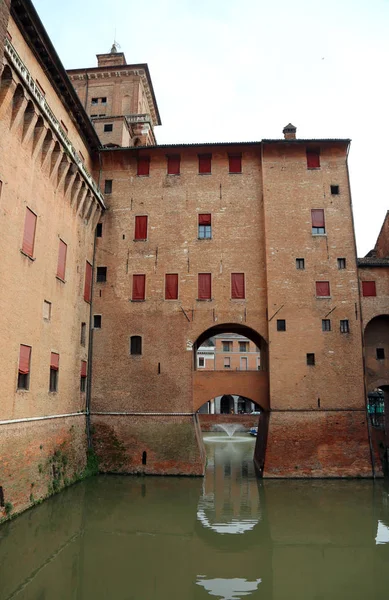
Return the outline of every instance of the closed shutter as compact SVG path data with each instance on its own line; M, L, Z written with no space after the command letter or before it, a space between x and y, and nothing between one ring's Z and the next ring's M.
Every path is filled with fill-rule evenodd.
M171 155L167 157L167 173L173 175L179 175L180 173L180 155Z
M211 225L211 214L199 214L199 225Z
M132 301L133 300L144 300L145 298L145 275L133 275Z
M319 297L329 297L330 295L330 285L328 281L320 281L316 282L316 296Z
M242 158L240 154L236 154L234 155L229 155L229 173L241 173L242 171Z
M319 151L309 150L306 151L307 164L307 168L320 168L320 155Z
M178 299L178 274L166 274L165 283L165 299L170 300L174 300Z
M36 225L37 216L28 208L26 209L24 235L23 238L22 251L26 253L29 256L33 257Z
M87 302L91 302L91 297L92 275L92 265L88 262L86 262L85 278L84 295L84 300Z
M66 261L67 249L67 244L60 240L59 245L58 261L57 268L57 275L60 279L65 280Z
M245 299L245 277L243 273L232 273L231 276L231 299Z
M149 157L140 157L138 158L137 169L137 175L140 176L147 176L149 175L150 165L150 161Z
M30 371L30 363L31 351L31 347L23 345L20 345L19 366L19 373L25 375L29 373Z
M146 240L147 238L147 233L148 217L146 216L136 216L135 219L135 240Z
M372 296L376 296L376 285L375 281L362 281L362 292L364 297Z
M211 273L199 273L198 276L198 299L206 300L211 299Z
M59 368L59 354L52 352L51 351L50 369L54 370L58 370Z
M312 227L319 228L324 228L325 226L324 211L323 209L313 209L311 211Z
M87 377L87 361L81 361L81 377Z
M213 155L209 154L198 155L199 161L199 173L202 174L207 173L211 173L211 164L212 156Z

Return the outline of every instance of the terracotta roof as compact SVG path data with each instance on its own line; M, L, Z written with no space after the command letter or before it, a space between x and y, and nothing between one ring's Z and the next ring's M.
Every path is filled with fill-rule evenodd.
M357 259L357 263L358 267L389 267L389 257L387 258L367 257L363 257L365 258L359 258Z

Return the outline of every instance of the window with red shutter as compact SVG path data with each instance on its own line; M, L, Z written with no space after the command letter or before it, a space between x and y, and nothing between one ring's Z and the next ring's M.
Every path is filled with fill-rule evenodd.
M20 345L19 359L18 380L18 389L27 390L29 389L30 371L31 347L24 345Z
M89 303L91 302L91 298L92 276L92 265L88 262L86 261L85 277L84 294L84 300Z
M229 157L229 173L241 173L242 171L242 158L241 154L230 154Z
M81 370L80 385L80 389L81 393L86 391L87 373L87 361L82 360L81 363Z
M61 240L60 239L59 244L58 262L57 265L57 277L63 281L65 280L66 262L67 248L67 244Z
M37 217L28 207L26 210L25 221L24 234L23 238L22 251L29 256L33 258L35 236L36 224Z
M231 273L231 299L245 299L245 277L244 273Z
M320 154L319 150L306 150L307 166L308 169L311 169L320 168Z
M51 352L50 367L49 392L57 392L58 388L58 381L59 359L59 354Z
M376 285L375 281L362 281L362 295L365 297L369 297L376 296Z
M180 155L168 155L167 160L167 174L172 175L179 175L180 173Z
M166 274L165 279L165 299L168 300L177 300L178 298L178 274Z
M312 233L313 234L325 234L325 224L324 209L312 209L311 211Z
M211 273L198 273L198 300L211 300Z
M136 216L135 219L135 240L146 240L147 238L148 221L148 217L146 216Z
M140 157L138 158L137 167L137 175L140 176L149 176L150 166L150 158L148 157Z
M198 155L199 163L199 174L210 174L211 170L212 154L200 154L202 155Z
M316 284L316 297L330 297L330 285L329 281L317 281Z
M212 238L211 215L212 214L199 214L198 217L198 238L201 239L210 239Z
M138 301L145 300L145 277L147 277L143 274L136 274L138 275L133 275L132 298L133 301Z

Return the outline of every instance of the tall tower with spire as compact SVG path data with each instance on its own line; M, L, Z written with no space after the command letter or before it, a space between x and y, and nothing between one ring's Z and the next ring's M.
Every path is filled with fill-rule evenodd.
M67 71L73 85L93 123L101 141L102 146L113 147L122 147L156 145L154 127L161 124L158 108L149 71L147 64L127 64L124 53L118 51L119 46L115 40L110 52L97 55L97 67L74 69Z

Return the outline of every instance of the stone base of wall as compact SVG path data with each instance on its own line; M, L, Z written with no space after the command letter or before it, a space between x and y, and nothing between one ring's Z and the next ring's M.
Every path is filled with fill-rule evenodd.
M40 500L68 485L79 478L86 465L86 453L85 414L72 417L14 423L0 426L0 485L3 489L5 507L0 507L0 519L11 516L28 508Z
M118 416L102 415L91 415L93 447L98 459L100 472L107 472L129 474L172 475L193 475L200 476L204 475L205 455L201 437L201 432L196 418L192 416L158 415L122 415Z
M246 431L253 427L257 427L259 420L259 415L254 416L248 415L214 414L199 414L198 416L202 432L203 431L212 431L215 425L220 424L234 424L241 425Z
M365 411L324 411L274 411L270 413L267 443L263 473L264 477L308 478L345 477L373 477Z

